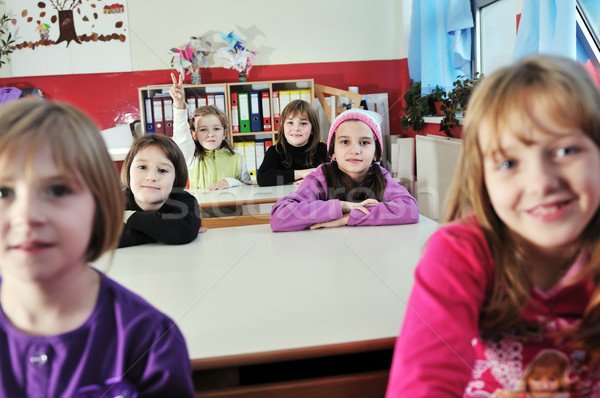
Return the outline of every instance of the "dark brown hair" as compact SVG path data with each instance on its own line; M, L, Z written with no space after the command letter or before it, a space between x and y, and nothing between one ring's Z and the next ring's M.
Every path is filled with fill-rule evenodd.
M130 189L130 169L136 155L143 149L150 146L155 146L161 149L174 166L175 176L173 188L185 188L188 180L188 171L184 156L177 144L170 138L166 136L158 134L147 134L134 140L130 149L124 160L121 170L121 179L123 184Z
M386 182L380 167L376 162L380 162L382 151L381 146L378 140L374 139L375 145L375 157L376 161L371 164L364 178L361 182L357 182L345 173L339 169L337 162L335 160L329 163L323 165L323 171L326 179L328 200L335 199L354 202L359 202L371 198L382 201L385 188ZM331 159L335 150L335 131L331 139L328 154ZM351 121L355 121L354 119L350 119L341 123L342 124Z
M276 150L284 154L283 166L287 168L291 167L292 163L292 159L289 152L288 143L285 137L284 128L285 122L288 118L292 118L296 116L306 118L311 124L311 134L308 141L308 146L305 151L306 159L306 164L310 167L315 167L319 164L315 163L316 157L317 147L320 141L320 131L318 117L313 107L309 102L302 100L293 100L285 107L280 116L281 121L278 129Z

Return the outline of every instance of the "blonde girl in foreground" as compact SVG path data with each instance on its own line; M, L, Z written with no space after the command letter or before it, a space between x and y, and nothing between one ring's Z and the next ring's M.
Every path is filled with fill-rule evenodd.
M484 79L475 91L469 105L463 137L463 148L453 180L447 223L430 238L415 274L415 281L393 359L387 397L488 397L498 390L517 391L525 369L542 350L555 349L570 359L569 374L572 381L578 380L578 396L600 397L600 370L598 360L600 341L600 219L600 95L596 86L581 65L568 59L546 56L533 56L496 72Z
M69 105L35 99L24 99L0 106L0 326L0 397L117 397L194 397L189 359L184 339L174 322L144 300L89 265L104 253L115 248L123 225L124 198L115 168L97 128L86 115Z

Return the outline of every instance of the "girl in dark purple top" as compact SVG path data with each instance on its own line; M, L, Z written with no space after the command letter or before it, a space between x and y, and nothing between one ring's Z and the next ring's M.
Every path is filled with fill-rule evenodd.
M116 247L122 225L123 197L117 174L97 128L87 116L69 105L25 98L0 107L0 273L0 396L5 397L166 397L194 397L190 364L184 339L174 322L141 298L87 265Z

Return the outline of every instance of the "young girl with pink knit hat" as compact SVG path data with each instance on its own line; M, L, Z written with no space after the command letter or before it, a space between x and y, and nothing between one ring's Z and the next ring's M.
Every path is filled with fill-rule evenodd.
M273 231L288 231L346 226L368 225L384 225L414 223L418 221L418 204L406 189L393 180L389 172L379 165L382 153L381 116L376 113L360 109L351 109L340 114L333 122L328 136L327 149L332 161L321 165L312 173L305 177L298 190L281 199L272 208L270 222Z

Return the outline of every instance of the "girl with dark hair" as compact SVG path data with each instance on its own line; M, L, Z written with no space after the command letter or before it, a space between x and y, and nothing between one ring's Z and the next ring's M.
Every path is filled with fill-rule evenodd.
M282 112L277 138L277 144L269 148L266 153L263 162L259 168L257 175L257 181L260 186L267 186L282 185L290 183L299 183L319 165L328 160L326 145L320 141L319 122L315 111L310 103L302 100L294 100L287 105Z
M379 165L382 154L381 117L376 113L359 109L352 109L344 112L335 119L330 129L327 146L332 161L322 165L304 179L298 190L281 199L272 208L270 222L273 231L291 231L309 228L313 229L328 227L370 225L384 225L414 223L418 221L418 206L416 201L407 190L392 179L390 173Z

